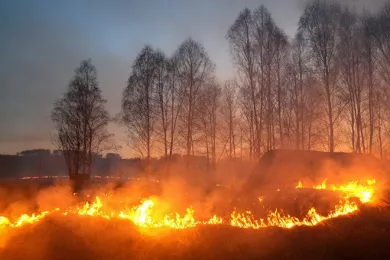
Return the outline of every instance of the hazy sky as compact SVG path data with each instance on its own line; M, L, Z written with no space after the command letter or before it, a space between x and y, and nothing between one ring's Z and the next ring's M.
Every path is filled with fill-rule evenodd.
M120 111L121 94L130 73L130 65L144 44L149 44L164 51L167 55L171 55L182 41L190 37L202 43L215 63L217 79L222 82L235 74L228 52L228 46L225 36L229 27L234 21L240 11L246 7L253 9L263 4L268 8L276 22L289 36L293 36L300 15L306 0L171 0L141 0L137 1L113 0L1 0L0 5L0 153L12 154L25 149L40 148L53 148L51 142L52 124L50 116L54 101L61 97L73 75L74 70L83 59L91 58L98 71L98 79L104 96L108 101L107 108L112 115ZM374 10L386 0L346 0L345 2L358 8L364 7ZM122 130L114 125L110 125L110 130L115 133L117 142L125 147L120 151L124 157L131 153L125 145L126 139Z

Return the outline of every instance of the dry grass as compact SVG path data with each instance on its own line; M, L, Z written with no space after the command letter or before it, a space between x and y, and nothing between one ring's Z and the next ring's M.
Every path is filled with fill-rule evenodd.
M37 224L26 226L12 233L4 248L0 250L0 259L4 260L17 259L126 259L390 259L390 252L388 245L390 238L390 208L380 208L368 207L363 209L356 215L332 220L314 228L306 227L300 227L289 230L276 228L270 228L258 230L247 230L223 226L206 226L185 230L154 230L146 232L142 232L127 222L119 221L109 221L92 218L82 218L56 217L47 219Z
M388 245L390 240L390 207L385 202L379 207L363 207L358 214L331 220L315 227L299 227L291 229L269 228L257 230L248 230L224 226L200 226L196 228L184 230L157 230L143 231L134 226L129 222L116 220L108 221L100 218L52 216L36 224L24 226L7 234L5 244L0 245L0 260L43 260L68 259L72 260L81 259L85 260L146 259L371 259L390 259L390 249ZM2 187L0 197L8 199L0 201L0 213L16 213L12 206L17 201L21 204L29 205L34 199L42 188L28 185L15 184L15 187ZM18 205L17 210L26 210ZM35 211L33 207L27 210ZM292 194L287 194L290 199ZM272 199L270 203L275 204Z

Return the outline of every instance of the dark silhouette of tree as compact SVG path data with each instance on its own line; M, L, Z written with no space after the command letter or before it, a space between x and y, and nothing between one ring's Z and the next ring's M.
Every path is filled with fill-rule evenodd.
M288 116L285 116L288 114L286 102L287 102L287 90L286 77L285 77L288 60L288 54L289 42L287 36L280 28L276 27L273 35L274 49L274 65L272 66L276 79L276 102L277 118L279 134L279 144L282 149L290 146L284 142L287 141L288 143L291 138L285 139L290 136L291 127L287 127L285 132L286 125L290 125L288 122Z
M84 60L75 71L75 75L63 97L55 102L54 108L52 112L52 118L56 132L54 136L54 142L57 147L63 151L70 179L75 182L75 192L82 188L83 181L90 179L92 164L96 156L105 150L112 148L111 135L108 133L106 128L110 120L109 115L105 108L106 100L102 97L97 78L97 71L90 60Z
M156 92L156 101L158 106L160 123L157 128L157 132L160 136L163 146L163 150L164 158L167 158L169 153L169 130L171 117L170 110L170 101L171 93L169 90L170 85L169 84L168 65L168 60L165 56L165 54L158 50L155 54L156 76L156 84L155 88Z
M327 122L328 138L328 150L332 153L335 149L335 124L340 114L339 107L338 92L339 88L337 84L338 68L336 58L337 50L339 39L338 34L338 30L340 22L341 6L334 1L315 0L307 5L299 22L299 29L308 41L313 55L314 65L321 81L325 103L324 109L328 118Z
M220 115L222 123L222 129L221 133L224 145L224 149L226 150L229 159L236 158L237 132L238 128L237 124L238 124L237 112L238 110L237 91L238 89L236 81L231 81L227 80L222 90L221 96Z
M367 77L367 85L368 91L367 96L368 102L368 122L369 126L368 141L368 150L371 155L373 153L374 141L374 137L376 121L375 114L375 101L374 97L377 90L374 84L375 80L375 54L376 50L373 37L374 33L375 22L375 18L371 15L366 12L361 19L363 34L362 32L363 42L363 58L366 69Z
M162 96L166 96L166 112L168 120L169 126L168 125L169 135L168 139L169 147L169 158L172 158L175 146L177 144L177 140L180 135L178 130L179 120L182 114L182 110L184 99L183 90L180 86L180 81L178 67L178 58L179 57L175 56L167 60L167 86L164 91L167 92Z
M200 120L199 108L202 89L213 81L215 65L213 64L203 46L199 43L190 38L183 42L179 47L175 54L175 58L177 61L177 71L180 82L180 99L183 99L183 104L182 108L184 113L182 117L182 124L186 130L184 135L186 154L188 157L194 153L194 144L196 128L196 123Z
M249 139L250 158L254 157L258 159L260 150L261 124L260 124L262 117L259 118L259 107L262 115L262 103L259 102L261 92L257 83L257 74L255 44L255 38L254 34L255 30L255 26L252 13L249 9L244 9L238 16L233 25L230 27L226 37L229 43L231 55L243 85L242 89L244 102L248 102L250 105L246 106L246 113L249 124L249 128L251 132Z
M349 104L350 111L349 112L351 135L351 145L353 151L358 153L365 152L366 150L365 140L363 130L363 100L366 83L366 74L363 51L363 32L359 17L354 13L348 9L344 9L340 21L339 30L340 44L338 48L338 62L340 69L341 84L345 86L344 100Z
M138 55L132 66L132 71L128 80L128 84L123 93L122 106L122 114L121 119L127 130L129 138L129 145L142 156L146 158L146 178L148 178L150 169L149 160L150 162L153 146L153 139L155 136L156 131L155 127L158 119L158 110L159 108L156 101L156 86L158 71L156 55L153 49L149 46L145 46Z
M284 110L285 106L287 92L285 78L289 44L288 39L284 32L276 25L271 15L265 7L262 5L253 12L248 9L243 10L230 28L226 36L229 42L231 54L240 79L240 98L244 105L243 113L248 124L249 134L249 149L250 157L257 161L260 158L262 151L273 149L277 147L284 147L285 132L289 132L290 125L289 121L291 121Z
M220 105L221 88L217 85L213 84L206 87L203 92L199 101L201 104L200 108L201 110L201 127L203 131L203 137L206 150L206 156L209 162L211 159L211 168L215 170L217 159L217 137L219 133L218 128L218 109Z

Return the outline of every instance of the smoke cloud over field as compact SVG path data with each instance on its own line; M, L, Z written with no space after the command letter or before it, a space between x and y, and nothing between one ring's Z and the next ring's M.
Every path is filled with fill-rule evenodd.
M93 202L98 195L111 208L116 211L139 204L142 200L152 196L157 202L156 208L161 215L176 212L184 213L187 208L192 206L198 217L207 219L215 214L220 215L228 215L236 208L243 210L260 210L265 211L278 208L290 208L296 204L308 202L308 198L305 192L313 193L310 189L317 185L321 185L325 179L327 185L345 185L353 181L366 185L368 180L376 180L375 187L375 199L380 199L383 186L387 181L383 162L369 156L345 154L334 154L332 158L328 153L284 151L273 151L264 155L262 159L254 168L249 164L241 162L229 162L223 163L214 171L198 170L202 167L197 167L187 172L182 164L171 164L168 176L164 167L155 169L154 175L150 176L148 182L143 178L125 181L112 179L93 181L86 186L82 196L73 196L71 184L64 180L59 180L50 186L33 182L23 181L1 184L0 193L0 214L12 218L16 218L25 213L39 212L58 208L63 209L79 206L88 201ZM339 194L325 191L316 196L322 200L316 204L338 202ZM309 188L309 191L296 189L299 182L303 188ZM258 201L259 197L265 198L263 202ZM307 212L306 208L297 213ZM293 199L299 197L299 203ZM161 179L154 178L159 175ZM290 209L293 214L295 209Z

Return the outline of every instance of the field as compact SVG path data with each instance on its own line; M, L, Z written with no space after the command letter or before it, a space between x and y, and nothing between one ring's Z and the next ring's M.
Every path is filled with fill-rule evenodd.
M122 221L110 221L85 218L72 219L66 218L48 219L37 224L25 227L17 231L7 243L7 246L0 251L0 259L134 259L389 259L390 253L388 246L390 239L390 208L374 208L368 207L363 209L358 214L328 221L319 226L313 227L299 227L291 229L269 228L257 230L235 228L226 226L204 227L182 230L172 230L162 231L158 234L141 234L136 227Z
M384 202L379 203L359 205L359 209L347 215L323 221L312 227L308 226L296 226L291 228L269 227L256 229L234 227L228 224L214 225L200 225L183 229L141 227L129 221L117 219L108 220L101 217L82 215L69 215L65 216L58 214L50 215L39 221L0 233L0 260L23 259L167 259L390 259L390 251L387 244L390 239L390 207ZM38 196L42 187L29 188L23 187L24 195L13 195L8 197L18 200Z

